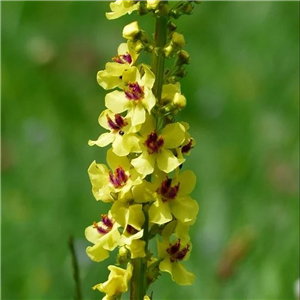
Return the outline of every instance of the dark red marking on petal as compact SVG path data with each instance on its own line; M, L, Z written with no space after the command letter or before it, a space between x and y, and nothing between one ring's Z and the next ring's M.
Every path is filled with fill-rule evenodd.
M97 228L98 233L103 234L105 234L109 232L109 230L104 228L101 226L99 226L97 222L93 222L93 226L96 230Z
M101 216L101 220L103 223L105 225L110 228L114 227L113 226L113 221L109 218L107 214L102 214Z
M172 187L171 185L172 181L173 180L167 177L166 176L166 180L164 180L161 184L160 189L159 187L157 191L161 196L162 194L162 201L165 202L169 200L175 199L178 193L180 185L180 182L176 185Z
M167 252L170 256L170 260L171 262L180 261L184 259L190 249L189 250L190 246L188 243L185 248L180 249L181 247L181 241L179 238L175 244L169 244L169 246L166 250Z
M156 131L154 131L148 135L146 140L145 143L144 143L147 148L149 154L158 153L161 148L164 144L164 141L162 136L158 136Z
M118 114L115 114L114 119L115 119L114 121L110 118L108 114L106 116L108 124L108 125L111 129L115 131L119 131L120 129L124 127L128 124L126 120L126 119L123 118L122 115Z
M142 100L144 97L144 87L140 86L137 82L134 83L130 83L129 81L127 88L128 89L124 89L124 92L127 99L132 100Z
M111 170L109 173L109 179L112 184L115 188L119 188L124 186L126 183L129 177L128 177L123 169L119 166L112 174Z
M133 235L137 233L139 231L137 230L132 226L128 224L126 228L126 230L129 234Z
M182 147L181 150L182 153L185 154L189 153L189 152L193 147L193 139L190 139L189 143Z
M118 63L120 64L124 64L126 63L131 64L132 62L132 58L131 56L127 51L126 54L120 55L118 55L112 58L113 61Z

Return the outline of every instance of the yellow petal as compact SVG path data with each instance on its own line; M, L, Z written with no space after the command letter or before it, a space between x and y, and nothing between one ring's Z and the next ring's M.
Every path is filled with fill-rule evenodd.
M160 199L153 203L149 209L149 221L160 225L170 222L173 218L170 209L169 205L167 202L163 203Z
M101 135L100 135L98 139L94 141L90 140L88 141L88 145L91 146L96 145L100 147L104 147L113 142L114 138L114 136L113 134L109 132L110 133L104 133Z
M179 190L178 195L185 195L190 194L193 190L195 186L196 182L196 177L194 173L190 170L186 170L181 174L179 176L180 187Z
M108 258L109 256L109 251L105 250L102 246L103 245L99 243L95 245L91 247L92 246L87 247L86 252L87 254L91 259L92 260L96 262L100 262Z
M134 107L133 105L132 114L132 126L136 126L136 125L144 123L146 118L146 115L144 107L143 107L141 102L138 102Z
M132 160L131 163L139 174L143 175L143 177L153 172L154 168L155 159L153 155L149 155L147 152L143 152L140 156Z
M160 153L157 156L157 164L159 169L166 173L170 173L171 172L185 161L185 159L180 159L176 158L172 152L173 151L162 149Z
M178 262L174 262L173 265L172 272L173 276L172 276L174 281L178 284L181 285L192 285L195 279L195 275L192 273L187 271L184 266L180 263Z
M189 222L194 221L198 213L199 208L197 202L189 197L190 196L183 196L181 197L176 197L178 198L174 201L170 203L171 209L174 216L182 222Z
M107 94L105 98L105 106L109 109L115 113L120 113L127 110L130 106L129 105L129 101L125 96L124 92L117 91L113 91L113 92Z
M171 149L179 147L184 141L185 139L185 129L183 125L179 123L173 123L165 126L165 127L162 131L162 135L164 139L164 146Z

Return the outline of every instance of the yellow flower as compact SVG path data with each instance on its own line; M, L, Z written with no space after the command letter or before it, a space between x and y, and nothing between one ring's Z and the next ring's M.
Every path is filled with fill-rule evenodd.
M162 91L162 95L161 97L162 103L166 104L170 104L171 108L180 109L178 110L185 108L186 104L186 98L181 93L180 83L178 82L175 84L169 84L163 85Z
M139 8L139 2L133 1L128 1L118 0L114 2L109 3L111 4L110 5L111 12L106 13L106 17L110 20L118 18L128 13L128 14L132 14L131 13Z
M107 281L103 283L99 283L93 287L94 290L97 289L102 292L103 292L109 297L115 296L119 296L121 293L125 293L128 289L128 283L132 277L133 267L129 262L125 271L124 269L111 265L107 268L110 270L110 273Z
M114 62L108 62L105 66L105 70L102 70L97 73L97 81L99 85L103 88L107 90L112 89L116 87L123 87L124 83L122 80L122 76L123 72L131 67L136 61L138 57L138 53L136 51L137 43L129 41L126 43L122 43L118 48L118 55L112 59Z
M125 26L123 30L122 34L125 39L133 41L136 40L141 30L140 29L137 21L135 21Z
M179 158L183 158L185 156L183 155L188 155L191 153L191 149L193 149L195 145L195 141L188 132L189 126L189 124L185 122L180 122L185 128L186 132L185 133L185 139L181 146L182 147L180 147L176 149L178 159Z
M120 245L124 246L131 251L131 258L141 257L145 257L145 241L140 240L143 236L143 232L144 232L142 228L145 221L145 217L143 211L143 206L140 204L135 204L131 205L120 201L116 201L113 205L111 210L114 218L123 228L123 232L120 239Z
M112 251L118 246L121 236L118 229L120 226L112 217L110 210L108 215L101 215L101 222L96 222L91 226L87 227L85 231L85 235L87 240L95 245L87 247L86 251L88 255L93 261L100 262L109 257L109 251Z
M114 91L106 95L105 99L105 103L106 107L115 113L121 113L128 110L128 116L131 117L132 123L132 127L145 122L146 114L146 110L149 114L156 102L156 100L152 92L152 88L155 80L155 77L151 70L150 72L149 66L143 65L142 69L143 73L142 75L137 68L133 67L123 72L123 76L122 80L127 83L123 91Z
M143 125L140 131L142 138L141 150L142 152L140 156L132 160L131 163L139 173L144 176L153 173L155 164L157 164L158 168L164 172L169 173L171 172L186 160L183 158L178 158L173 154L172 150L177 148L184 142L185 136L185 127L179 123L174 123L166 125L161 134L157 134L154 117L149 114L146 121Z
M156 200L151 206L149 210L149 218L150 222L158 224L163 224L167 223L173 219L173 216L182 222L192 224L195 220L199 209L197 202L189 196L194 188L196 181L196 176L191 170L187 170L182 173L175 175L173 179L168 177L169 176L162 172L155 172L154 177L153 190L155 191L154 196Z
M96 145L100 147L104 147L111 143L112 143L112 149L115 154L119 156L125 156L132 152L138 151L139 137L135 133L139 130L141 126L131 126L131 118L123 116L119 114L115 114L109 110L104 110L100 115L98 120L100 125L104 128L111 131L106 133L101 134L97 140L95 141L90 140L88 144L91 146Z
M181 263L181 261L188 259L192 247L190 242L184 240L178 239L172 242L170 240L173 231L174 225L172 221L163 229L162 235L163 241L159 242L157 239L158 253L158 257L162 260L159 265L159 269L163 272L167 272L170 274L173 281L180 285L191 285L194 281L195 277L193 273L188 272L185 268Z
M131 188L135 185L140 184L142 180L139 175L134 169L130 167L130 163L128 157L119 157L113 153L112 149L109 149L107 153L107 160L108 164L113 171L108 170L107 166L102 164L97 164L94 160L88 170L88 172L92 186L92 191L94 196L96 200L100 200L104 202L113 202L118 199L122 201L126 201L131 198Z

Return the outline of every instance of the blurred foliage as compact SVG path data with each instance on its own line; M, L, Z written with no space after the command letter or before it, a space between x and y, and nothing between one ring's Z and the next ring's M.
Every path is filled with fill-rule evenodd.
M165 274L153 285L154 299L294 299L293 286L299 275L299 156L298 136L299 132L299 2L204 2L196 7L193 15L176 20L179 33L184 33L187 42L186 49L191 54L191 64L187 67L188 75L182 82L182 90L188 100L188 107L179 116L180 120L188 121L197 144L185 166L197 173L198 183L192 196L199 201L200 211L197 223L193 229L193 251L186 268L196 273L196 283L191 287L179 287ZM70 252L68 248L69 235L74 235L85 299L101 299L101 294L91 289L94 284L106 280L108 273L107 267L114 259L98 264L90 261L85 254L87 244L83 230L107 210L107 205L94 202L86 170L92 161L105 162L105 150L87 146L87 140L96 138L102 132L96 120L103 106L105 92L96 84L95 75L116 52L117 47L123 40L121 34L123 26L136 18L130 15L115 21L107 21L103 13L108 10L108 2L12 2L1 2L1 27L2 149L2 241L2 299L72 299L74 292ZM153 17L143 17L139 20L144 28L153 32Z

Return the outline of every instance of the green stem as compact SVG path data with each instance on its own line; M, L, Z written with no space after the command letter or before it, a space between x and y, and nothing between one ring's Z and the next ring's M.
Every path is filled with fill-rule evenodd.
M153 92L156 97L159 105L161 101L161 95L164 76L164 62L165 58L162 50L165 45L166 45L167 37L167 30L168 18L164 16L157 16L156 19L155 33L154 37L155 45L156 46L154 52L153 50L152 59L152 70L155 75L155 81L153 89Z
M143 290L143 274L144 276L143 269L144 269L143 264L142 258L137 258L132 260L133 268L133 272L131 280L130 300L143 300L144 295L145 295Z

